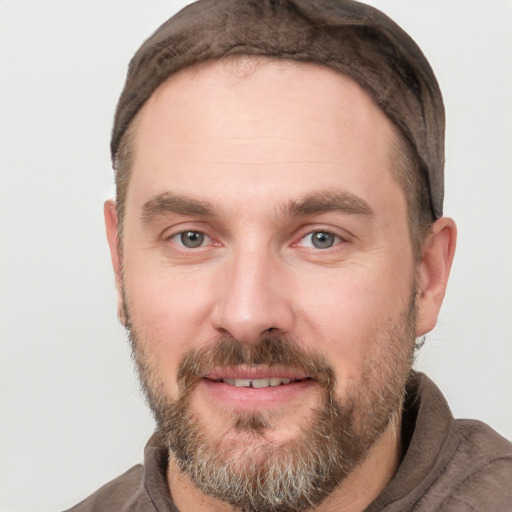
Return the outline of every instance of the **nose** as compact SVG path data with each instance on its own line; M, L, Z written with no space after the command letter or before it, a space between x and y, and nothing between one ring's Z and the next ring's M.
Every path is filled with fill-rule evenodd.
M242 343L250 344L258 341L267 332L279 333L283 334L291 331L294 323L294 314L292 306L292 286L282 265L268 250L257 249L253 250L240 251L221 264L223 269L218 269L219 273L217 281L219 285L217 299L212 312L212 325L219 332L224 335L228 334Z

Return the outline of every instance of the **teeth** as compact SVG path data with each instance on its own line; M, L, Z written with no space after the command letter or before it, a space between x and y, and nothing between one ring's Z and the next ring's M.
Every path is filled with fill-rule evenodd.
M234 379L234 385L237 387L250 387L251 383L251 380L249 379Z
M289 384L292 380L289 378L274 378L252 379L238 379L226 378L221 380L224 383L238 387L245 387L260 388L273 387L285 384Z
M251 384L253 388L262 388L269 387L270 385L270 379L266 378L268 379L258 379L252 380Z

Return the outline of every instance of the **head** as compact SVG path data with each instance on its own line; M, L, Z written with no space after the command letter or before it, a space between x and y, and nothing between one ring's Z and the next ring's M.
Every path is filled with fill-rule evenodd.
M291 2L248 0L237 2L222 0L195 2L162 25L141 47L132 60L124 89L117 107L111 143L112 160L116 173L118 215L122 229L124 200L130 172L132 123L140 108L159 85L179 70L204 62L232 56L263 56L300 62L310 62L325 65L355 79L385 113L397 129L395 172L406 193L411 219L411 232L417 246L434 220L442 216L444 189L444 107L438 83L428 62L418 46L398 25L374 8L351 0L329 1L295 0Z
M177 23L202 23L181 40L180 51L163 43L158 31L143 47L119 104L112 145L117 171L118 203L107 203L104 211L121 300L122 318L129 331L143 386L174 465L204 494L245 510L301 510L319 503L359 470L384 441L396 448L402 400L413 356L415 338L433 328L442 299L453 254L455 230L448 218L434 221L439 205L433 197L426 147L408 117L421 111L417 99L421 79L412 76L405 57L386 73L401 72L404 76L389 78L396 91L374 91L382 56L392 57L375 33L355 27L319 29L321 10L305 13L308 3L221 2L231 9L232 18L214 2L209 2L200 16L192 10ZM133 98L135 69L158 41L160 75L138 100ZM331 60L340 40L345 51L341 64ZM397 92L403 93L405 115L391 100ZM417 124L432 132L425 114ZM363 66L371 67L371 75L364 79ZM193 46L201 57L186 55ZM438 151L442 142L428 143Z

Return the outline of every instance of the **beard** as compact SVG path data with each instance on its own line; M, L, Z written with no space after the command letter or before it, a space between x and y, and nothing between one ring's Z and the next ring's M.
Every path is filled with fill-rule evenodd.
M124 299L123 314L142 388L156 421L158 434L177 466L204 494L227 503L244 512L300 512L317 506L364 460L370 449L393 421L399 427L406 385L413 360L415 343L416 294L413 290L408 308L402 312L397 323L387 327L373 343L372 355L364 363L359 381L349 384L341 398L336 395L336 375L333 366L319 353L305 348L296 340L270 335L251 346L229 337L221 338L210 345L186 353L181 360L177 378L179 397L172 400L164 391L164 386L157 376L146 340L140 338L130 319L128 302ZM321 399L302 422L295 437L279 444L265 441L265 432L274 428L272 416L263 412L231 412L231 431L239 435L215 440L208 432L208 419L201 416L192 404L195 389L204 375L215 368L231 368L239 366L293 369L307 375L319 385Z

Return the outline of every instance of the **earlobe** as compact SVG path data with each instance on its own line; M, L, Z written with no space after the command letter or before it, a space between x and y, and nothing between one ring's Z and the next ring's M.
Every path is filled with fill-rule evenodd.
M115 276L116 286L118 297L118 315L121 322L124 326L126 324L123 305L123 295L122 272L121 250L118 229L116 205L114 200L111 199L104 202L104 215L107 238L110 250L112 264Z
M443 217L435 222L431 233L424 242L422 249L422 256L419 268L419 273L417 285L417 311L416 336L421 336L433 329L437 322L439 311L445 295L448 279L455 252L457 230L453 219Z

